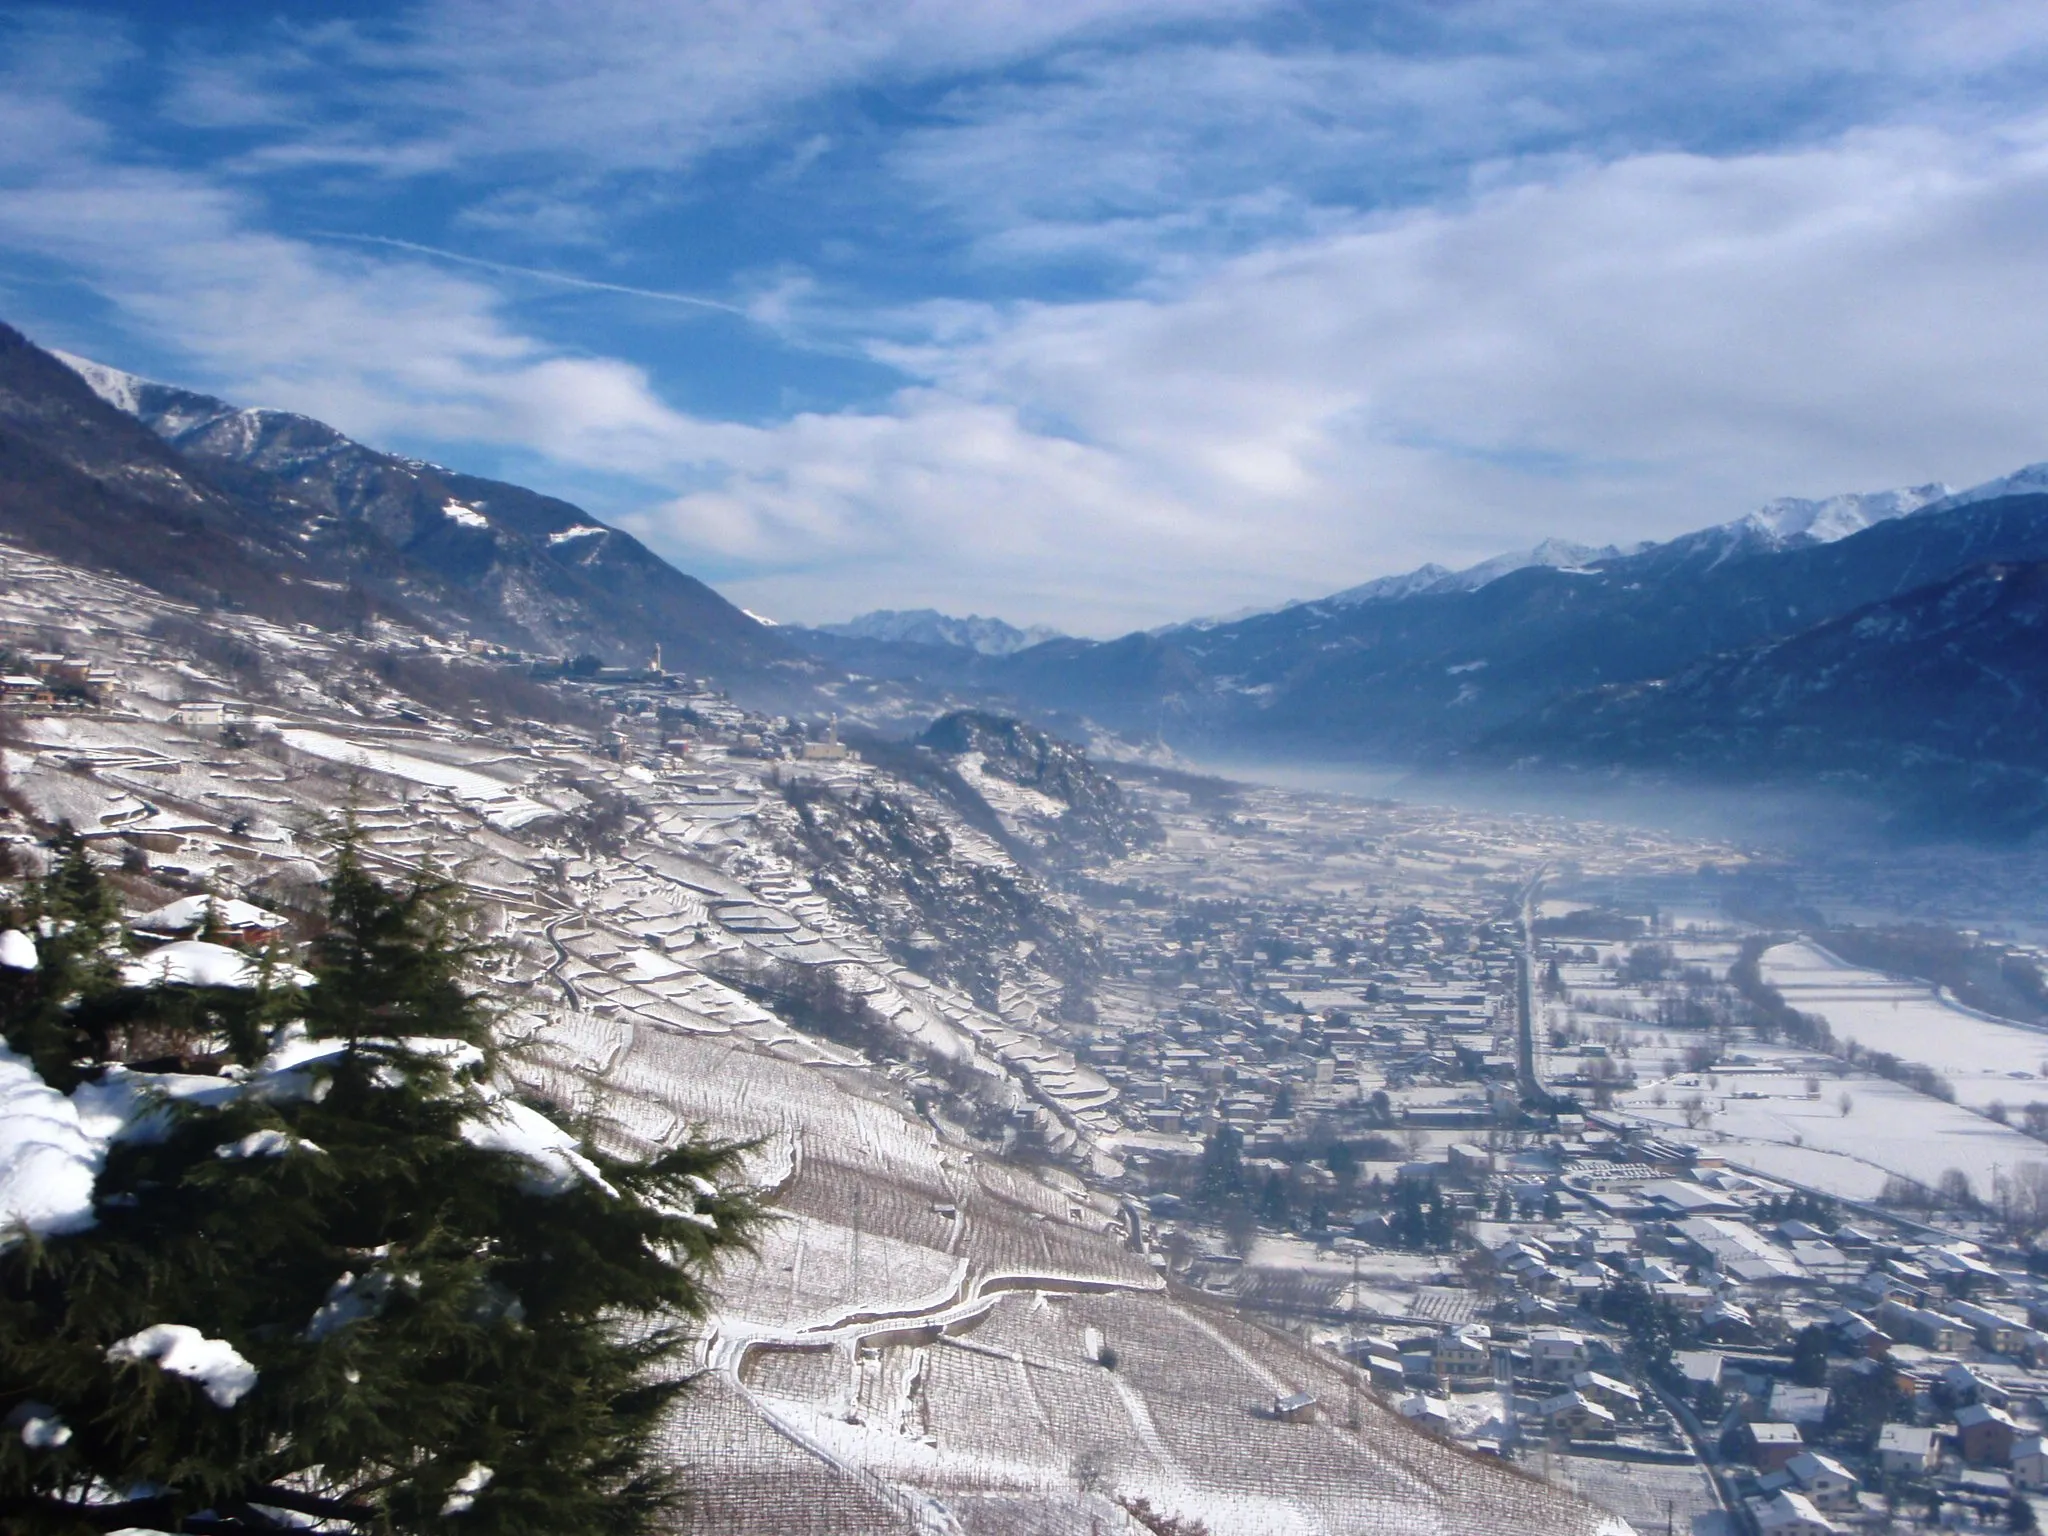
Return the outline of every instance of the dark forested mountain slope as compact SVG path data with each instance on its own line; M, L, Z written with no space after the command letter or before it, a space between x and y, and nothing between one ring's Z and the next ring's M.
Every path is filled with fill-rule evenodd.
M10 495L20 501L36 463L52 462L177 518L167 524L52 490L37 494L76 509L42 531L40 547L190 595L265 612L278 609L278 572L296 586L342 594L354 608L378 607L529 651L639 664L659 646L669 669L800 690L821 669L775 633L625 535L555 497L368 448L316 420L284 412L244 409L77 359L60 361L9 330L0 335L0 420L22 467L8 476ZM233 558L185 560L178 545L217 541ZM295 593L292 616L318 618Z
M336 623L348 617L346 594L319 584L314 562L133 419L109 407L71 370L12 330L0 325L0 533L56 559L115 572L184 600L209 606L242 607L283 619Z
M2048 496L2025 494L1889 520L1838 542L1765 552L1643 552L1577 571L1530 566L1471 591L1435 592L1348 604L1311 603L1222 625L1182 628L1099 644L1061 640L983 663L976 676L1043 709L1084 710L1107 725L1199 749L1344 759L1423 760L1474 742L1559 699L1588 689L1670 676L1708 655L1786 636L1986 562L2048 559Z
M1621 767L1738 785L1762 782L1832 784L1883 800L1916 829L1984 834L2025 833L2048 823L2048 562L1982 565L1824 622L1797 635L1707 658L1665 680L1603 688L1558 701L1486 739L1469 754L1482 761L1531 768Z

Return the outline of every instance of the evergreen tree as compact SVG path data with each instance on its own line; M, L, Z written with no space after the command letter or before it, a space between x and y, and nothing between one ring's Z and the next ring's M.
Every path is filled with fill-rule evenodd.
M118 903L100 876L84 840L67 828L52 839L50 872L15 898L0 903L0 926L34 934L39 964L32 970L0 969L0 1011L9 1044L32 1062L45 1082L66 1092L110 1062L182 1067L197 1055L247 1066L262 1058L267 1030L287 1015L295 1000L279 955L269 953L259 962L254 988L214 986L139 988L123 983L122 967L128 956Z
M1457 1211L1455 1204L1447 1197L1438 1193L1433 1195L1428 1208L1426 1229L1428 1245L1432 1248L1442 1250L1452 1248L1456 1240Z
M1205 1143L1199 1179L1199 1197L1210 1204L1227 1204L1245 1193L1241 1134L1226 1122L1219 1122Z
M677 1356L706 1303L701 1276L749 1227L751 1205L712 1181L731 1174L736 1148L691 1144L639 1164L602 1155L490 1087L490 1017L463 979L469 951L454 887L427 872L396 892L371 878L345 836L328 886L330 929L311 952L299 1023L277 1026L245 998L238 1026L267 1022L269 1056L216 1076L152 1077L122 1070L95 1013L117 1012L129 1037L167 1014L182 1027L207 1023L176 988L121 988L107 950L111 908L81 848L60 849L55 869L22 903L44 926L37 971L10 975L0 1030L58 1088L80 1082L101 1098L152 1086L158 1095L108 1148L86 1231L0 1236L0 1417L17 1430L0 1437L0 1527L30 1534L145 1526L163 1532L259 1532L313 1516L337 1532L632 1533L649 1529L680 1493L650 1458L651 1433L680 1385ZM224 1029L216 1056L239 1054Z
M1433 1192L1426 1198L1418 1181L1402 1179L1394 1185L1394 1211L1391 1222L1391 1234L1395 1242L1403 1247L1420 1250L1432 1245L1437 1231L1436 1200Z
M80 1080L81 1064L104 1059L108 1053L103 1024L107 999L118 990L119 905L101 881L83 839L66 826L50 844L50 871L0 913L5 926L36 936L37 968L0 971L0 1006L5 1008L7 1043L31 1061L45 1082L66 1092Z
M1829 1354L1825 1329L1816 1324L1803 1329L1795 1336L1791 1370L1792 1381L1798 1386L1817 1387L1826 1385Z
M1276 1227L1285 1227L1291 1219L1291 1208L1286 1181L1277 1170L1268 1173L1260 1194L1258 1212L1260 1220Z

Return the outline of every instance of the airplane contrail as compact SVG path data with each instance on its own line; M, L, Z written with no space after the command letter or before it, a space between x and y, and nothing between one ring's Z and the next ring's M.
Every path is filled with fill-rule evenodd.
M618 284L468 255L394 237L333 231L315 231L312 238L382 246L493 271L532 278L579 289L620 294L727 313L751 319L747 311L737 306L688 294Z

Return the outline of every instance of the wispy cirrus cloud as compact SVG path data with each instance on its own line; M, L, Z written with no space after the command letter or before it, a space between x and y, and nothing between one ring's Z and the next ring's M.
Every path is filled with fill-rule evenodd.
M431 0L366 19L293 29L226 56L190 57L172 103L188 119L218 127L240 107L244 126L298 129L261 153L293 163L379 164L399 175L527 158L611 173L681 169L706 152L783 129L810 103L841 89L911 85L945 73L1000 67L1071 39L1261 10L1270 0L992 0L968 6L941 0L703 0L687 6L650 6L630 0Z

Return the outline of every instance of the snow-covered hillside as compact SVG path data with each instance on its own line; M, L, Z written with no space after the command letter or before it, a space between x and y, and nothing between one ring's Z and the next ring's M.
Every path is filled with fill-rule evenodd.
M510 1082L623 1154L673 1145L693 1129L752 1142L747 1175L779 1211L752 1253L730 1262L666 1446L696 1496L682 1528L715 1533L1144 1532L1140 1507L1230 1536L1370 1530L1613 1536L1627 1528L1569 1493L1429 1439L1362 1391L1336 1359L1167 1291L1132 1210L1097 1185L1120 1169L1115 1090L1051 1028L1061 987L1030 955L1010 955L988 1002L910 968L815 884L791 828L801 805L786 774L844 806L885 805L891 829L912 822L922 863L1029 884L1032 877L929 794L854 759L777 763L705 742L681 760L621 761L586 733L534 722L485 728L394 693L364 658L366 645L450 660L464 649L386 624L344 637L237 616L234 648L215 647L202 615L136 586L0 546L0 622L53 637L98 669L110 707L20 718L4 759L16 812L7 839L30 858L23 812L131 851L122 876L141 914L194 887L298 911L326 856L310 821L348 811L374 868L402 872L428 858L460 874L483 907ZM954 1118L964 1103L1033 1134L1051 1163L1039 1171L1005 1162ZM1272 1416L1274 1397L1303 1390L1348 1409L1299 1425ZM800 1030L785 996L857 1028ZM737 709L699 696L698 720ZM18 1073L0 1097L22 1105Z

